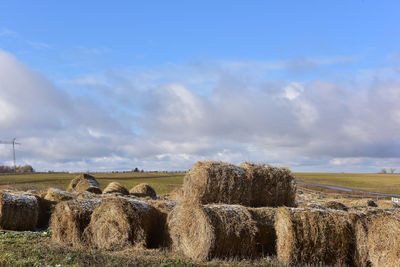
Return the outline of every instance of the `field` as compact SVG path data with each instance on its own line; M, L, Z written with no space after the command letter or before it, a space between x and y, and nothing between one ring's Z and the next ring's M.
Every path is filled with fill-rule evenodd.
M208 262L195 262L184 259L181 255L177 255L170 251L157 249L148 250L142 249L128 249L116 252L101 252L85 248L81 249L64 247L51 241L51 230L40 232L27 232L23 233L0 231L0 265L37 266L131 266L213 266L217 265L228 266L284 266L277 261L276 257L265 257L254 261L233 259L223 261L215 260ZM326 173L296 173L296 178L301 181L322 184L346 187L355 189L388 193L400 193L400 174L358 174ZM140 183L149 183L156 190L158 195L166 194L183 183L184 173L158 173L154 172L136 173L92 173L100 183L102 190L112 181L118 181L129 189ZM31 189L42 190L53 187L65 190L69 182L77 174L61 173L37 173L33 174L0 175L0 188L12 187L23 190Z
M396 194L400 194L400 174L371 174L349 173L295 173L297 179L306 182L328 185L338 186L366 191Z
M102 191L110 182L117 181L127 188L130 189L136 185L142 183L148 183L155 189L158 195L162 195L167 193L177 186L181 185L183 182L184 173L166 173L146 172L142 173L128 172L125 173L121 172L116 173L92 173L96 178L100 184ZM0 175L0 188L9 186L17 188L22 190L29 189L41 190L53 187L65 190L72 178L78 174L62 173L34 173L35 174Z

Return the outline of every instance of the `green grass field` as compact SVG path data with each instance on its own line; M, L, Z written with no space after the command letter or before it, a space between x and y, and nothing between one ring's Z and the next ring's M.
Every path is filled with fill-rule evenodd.
M377 192L384 193L400 194L400 174L371 174L349 173L295 173L297 179L301 181L320 184L338 186L360 190Z
M128 173L92 173L100 184L101 189L104 189L110 182L117 181L129 189L140 183L148 183L155 189L158 195L161 195L169 192L174 188L182 184L183 182L184 173L157 173L153 172L137 173L130 172ZM0 175L0 187L5 186L11 186L22 190L29 189L43 190L48 188L53 187L65 190L70 182L77 174L59 173L35 173L31 174Z
M389 193L400 194L400 174L371 174L349 173L295 173L297 179L302 181L321 184L345 187L355 189L385 193ZM153 172L137 173L129 172L127 173L92 173L100 183L101 189L104 189L110 182L115 181L119 182L129 189L140 183L149 183L156 191L160 195L168 193L177 186L181 185L183 182L184 173L159 173ZM65 190L73 177L78 174L60 173L36 173L32 174L0 175L0 186L12 186L21 189L35 189L39 190L46 189L50 187L54 187Z

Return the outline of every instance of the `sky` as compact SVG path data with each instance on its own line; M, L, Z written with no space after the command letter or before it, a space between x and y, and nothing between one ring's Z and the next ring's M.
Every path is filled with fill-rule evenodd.
M17 165L29 164L39 171L100 171L141 169L148 170L188 170L197 160L220 160L237 164L247 161L284 166L299 172L378 172L383 168L400 168L400 2L363 0L329 1L235 1L148 1L21 1L0 1L0 141L16 139L22 144L16 147ZM0 165L12 165L12 149L10 145L0 145Z

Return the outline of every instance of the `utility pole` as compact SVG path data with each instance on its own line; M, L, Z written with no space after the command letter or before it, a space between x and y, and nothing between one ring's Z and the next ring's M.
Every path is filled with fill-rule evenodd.
M21 144L16 142L16 138L15 138L11 141L0 141L0 144L12 144L13 150L13 159L14 169L14 173L16 173L16 160L15 145L17 145Z

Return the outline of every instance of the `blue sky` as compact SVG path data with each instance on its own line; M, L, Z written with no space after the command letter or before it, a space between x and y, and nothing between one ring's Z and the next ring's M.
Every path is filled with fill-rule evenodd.
M197 160L211 159L231 161L237 163L247 160L285 165L299 171L351 171L374 172L383 167L400 167L399 148L400 111L396 104L400 97L399 77L400 69L400 3L396 1L116 1L112 3L105 1L3 1L0 5L0 63L4 73L0 78L0 121L1 139L19 138L24 144L19 149L20 163L29 163L38 169L76 170L131 169L137 166L146 169L187 169ZM9 151L4 147L0 152L0 163L9 164Z

